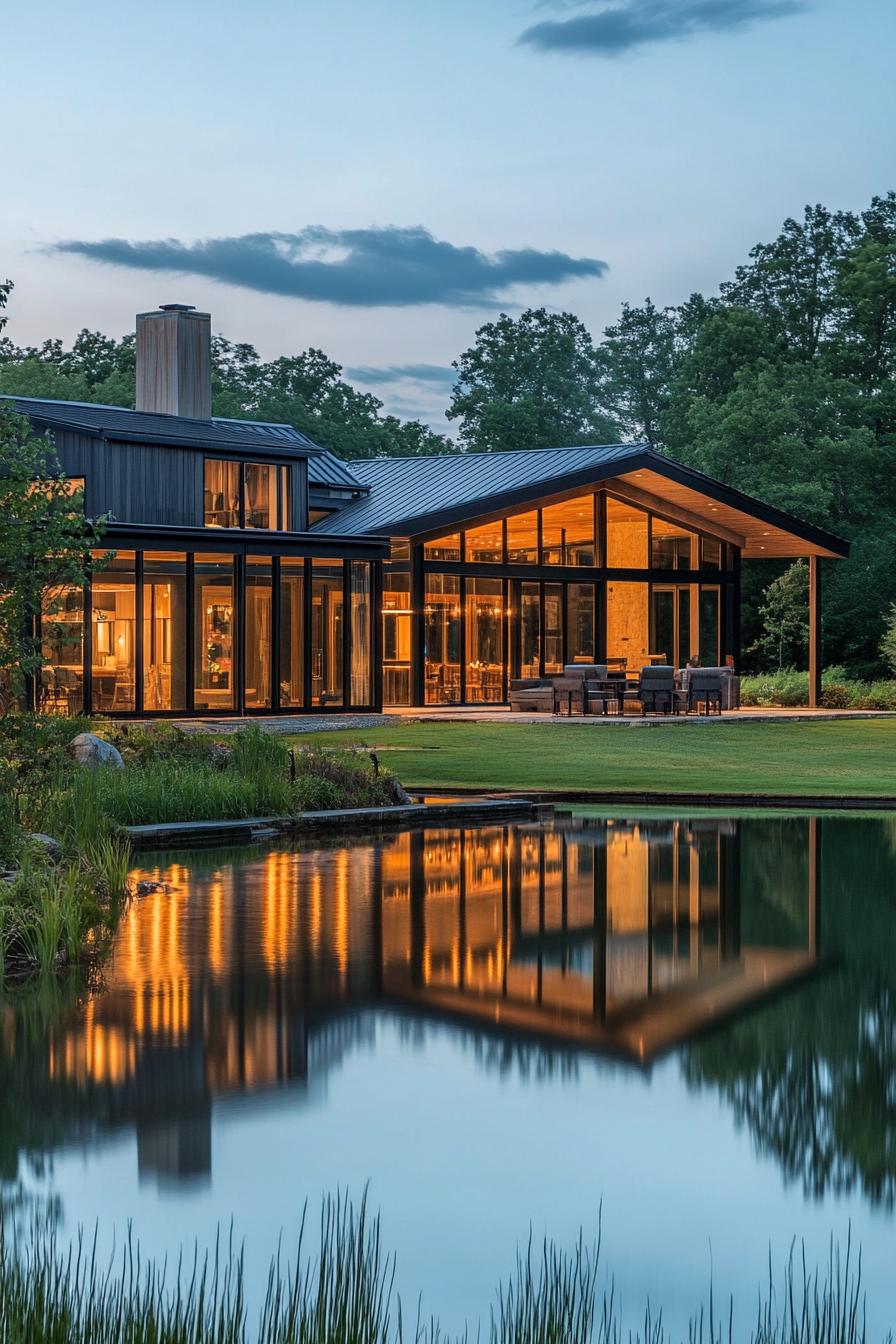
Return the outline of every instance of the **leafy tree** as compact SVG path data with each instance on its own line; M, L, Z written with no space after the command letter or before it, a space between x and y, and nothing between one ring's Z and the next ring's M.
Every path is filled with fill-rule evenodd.
M288 423L344 458L392 456L450 451L454 445L419 421L402 422L394 416L382 415L383 403L369 393L360 393L341 379L341 367L316 348L265 363L251 345L216 336L212 343L213 413L223 417L268 419ZM135 335L129 334L117 341L84 329L67 350L59 340L48 340L39 347L16 348L9 340L0 340L0 393L134 407L135 395Z
M677 351L677 319L673 309L658 310L649 297L641 308L624 303L620 320L605 330L603 340L596 351L599 373L598 394L601 401L629 439L648 442L654 448L663 448L663 420L668 412Z
M22 695L27 677L38 671L45 661L34 623L39 612L59 610L61 589L69 585L82 586L85 578L85 557L99 541L103 524L84 518L82 494L72 491L60 470L49 439L32 433L28 420L0 408L0 715L6 715ZM9 280L0 286L0 311L5 307L12 286ZM0 315L0 330L7 320Z
M527 310L516 320L505 314L477 330L475 342L454 364L458 377L447 418L460 420L460 439L467 449L480 452L557 447L613 442L619 438L619 426L601 405L601 374L593 341L583 324L571 313L549 314L544 308Z
M809 576L808 565L801 561L792 565L769 585L760 612L762 633L754 649L780 670L786 666L797 666L805 663L809 632L808 618Z
M896 677L896 603L892 603L886 621L885 628L880 647L881 656L891 673Z

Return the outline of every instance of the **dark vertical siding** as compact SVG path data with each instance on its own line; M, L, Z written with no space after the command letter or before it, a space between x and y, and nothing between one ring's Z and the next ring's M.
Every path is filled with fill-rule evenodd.
M109 442L68 431L56 431L56 446L61 465L67 476L85 476L86 508L90 515L109 513L118 521L139 523L202 526L203 520L203 452L182 448L161 448L151 445Z

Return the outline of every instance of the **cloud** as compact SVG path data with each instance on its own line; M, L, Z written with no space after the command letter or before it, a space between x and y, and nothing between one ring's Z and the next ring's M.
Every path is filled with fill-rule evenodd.
M265 293L358 307L440 304L454 307L491 306L511 286L555 284L578 277L602 277L607 263L593 258L574 258L562 252L519 249L487 254L472 246L459 247L437 239L424 227L392 227L339 230L310 225L296 233L260 233L185 243L174 239L141 242L118 239L61 242L49 250L128 268L200 276Z
M431 385L440 388L452 388L457 379L457 373L451 366L420 364L381 366L359 366L345 369L345 374L352 381L374 385L384 385L407 381Z
M805 11L805 0L624 0L567 19L542 21L528 28L520 35L519 42L543 52L616 56L648 44L693 37L705 32L731 32L761 21L784 17Z

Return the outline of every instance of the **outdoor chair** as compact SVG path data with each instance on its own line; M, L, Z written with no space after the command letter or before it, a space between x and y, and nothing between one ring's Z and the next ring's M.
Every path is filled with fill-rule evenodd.
M650 665L642 669L639 675L637 687L626 693L626 700L637 701L641 704L642 714L653 713L661 713L668 714L677 710L674 668L664 665Z
M605 678L597 680L585 680L584 685L583 714L600 714L607 716L611 701L614 705L618 701L615 693L607 686Z
M518 712L541 712L552 713L555 705L554 687L550 680L537 678L522 678L510 680L508 698L511 711Z
M687 682L687 710L699 709L699 704L703 704L705 713L711 713L713 705L720 716L722 712L722 681L719 669L701 668L690 668Z

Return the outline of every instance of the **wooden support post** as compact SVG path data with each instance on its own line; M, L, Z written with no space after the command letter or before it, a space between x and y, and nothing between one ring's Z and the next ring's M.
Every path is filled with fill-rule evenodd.
M820 559L817 555L811 555L809 560L809 707L819 707L821 700L822 654L822 618L821 599L822 601Z

